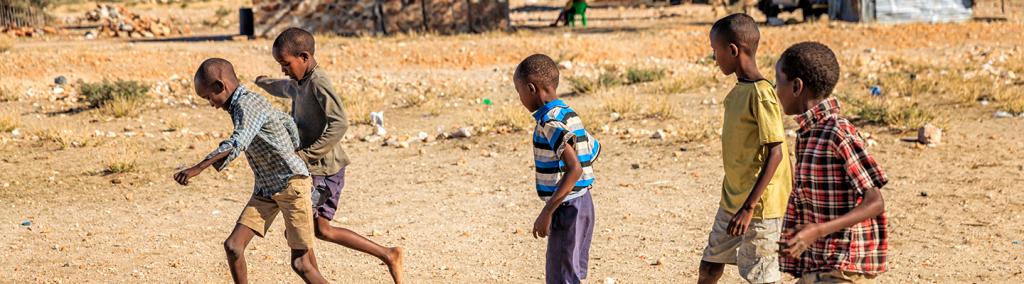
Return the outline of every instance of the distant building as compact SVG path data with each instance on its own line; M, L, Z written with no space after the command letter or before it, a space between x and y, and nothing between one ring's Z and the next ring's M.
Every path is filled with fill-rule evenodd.
M844 21L863 22L896 23L902 23L923 22L927 23L960 22L971 20L972 16L973 0L830 0L828 9L830 18Z
M509 0L253 0L253 13L255 21L255 35L260 36L273 36L289 27L299 27L315 33L331 33L341 35L382 35L415 32L434 32L442 34L451 34L497 30L506 30L509 26Z

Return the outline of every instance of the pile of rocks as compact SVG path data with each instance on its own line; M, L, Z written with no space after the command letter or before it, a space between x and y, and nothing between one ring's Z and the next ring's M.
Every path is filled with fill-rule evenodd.
M119 5L107 4L98 4L96 8L85 13L83 20L87 22L94 22L100 24L99 29L94 31L89 31L84 35L88 40L98 36L132 38L148 38L161 37L175 35L185 35L190 34L190 29L186 26L177 26L169 20L165 19L147 17L135 13Z

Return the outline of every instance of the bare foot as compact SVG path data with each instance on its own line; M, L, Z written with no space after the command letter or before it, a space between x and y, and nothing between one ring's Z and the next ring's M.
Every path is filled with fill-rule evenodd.
M404 254L404 249L400 247L393 247L389 248L389 252L388 256L383 260L387 266L395 284L402 284L402 274Z

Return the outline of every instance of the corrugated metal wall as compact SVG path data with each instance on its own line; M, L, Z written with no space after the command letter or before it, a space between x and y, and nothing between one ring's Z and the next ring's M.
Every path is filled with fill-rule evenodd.
M449 34L507 29L509 25L509 0L253 0L256 35L273 36L289 27L299 27L317 33L332 33L342 35L371 35L429 31L444 34Z

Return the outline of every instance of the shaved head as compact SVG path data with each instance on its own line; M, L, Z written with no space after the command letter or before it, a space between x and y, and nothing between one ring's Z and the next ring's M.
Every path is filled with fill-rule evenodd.
M293 27L282 32L275 40L273 44L273 48L280 52L295 56L305 52L313 56L315 52L315 41L312 34L302 29Z
M716 37L724 43L729 44L734 44L743 52L749 55L754 55L757 51L760 35L757 24L753 18L746 14L736 13L725 17L715 22L711 30L712 35Z
M202 62L195 75L195 80L197 84L213 87L212 85L217 82L222 82L222 84L238 85L238 80L233 67L229 61L221 58L211 58ZM224 86L219 86L223 88Z
M545 88L556 89L559 82L559 73L557 64L548 56L543 54L535 54L528 57L521 62L516 69L514 78L522 81L526 83L531 83L540 88Z

